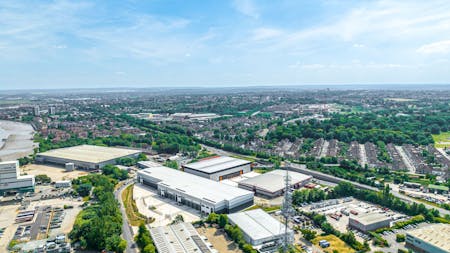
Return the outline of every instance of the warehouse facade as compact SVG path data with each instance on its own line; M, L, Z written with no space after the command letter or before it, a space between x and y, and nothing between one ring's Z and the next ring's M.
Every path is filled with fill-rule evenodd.
M280 196L284 193L285 185L286 170L274 170L255 177L249 178L238 182L238 187L244 189L252 191L258 196L269 198L274 198ZM296 189L300 188L310 182L312 178L312 176L307 175L296 172L289 171L288 174L290 178L290 187Z
M158 194L163 197L171 199L180 204L188 206L199 211L204 214L209 214L213 212L218 213L232 213L253 205L253 200L254 194L250 192L194 175L163 166L158 166L145 169L138 171L137 176L137 181L152 188L157 190Z
M106 147L91 145L80 145L78 146L56 149L37 154L36 161L42 163L47 163L65 166L72 163L72 166L80 169L93 170L100 169L109 164L113 165L116 164L116 160L122 158L137 158L142 151L129 149L112 147Z
M246 160L223 156L217 156L215 157L207 158L200 161L188 164L182 165L182 170L188 173L192 174L206 178L216 181L220 181L226 179L238 176L251 171L251 162Z
M20 174L19 161L9 161L7 162L0 162L0 196L8 193L19 192L25 192L34 191L35 183L35 178L33 175L29 175L21 176Z
M363 232L367 232L376 230L380 228L390 227L390 223L392 219L383 214L379 213L365 213L367 214L362 214L355 216L350 216L349 219L349 227L357 229Z
M412 230L406 233L406 247L418 253L446 253L450 252L450 224L435 224L421 228Z
M237 225L242 231L244 235L244 240L250 244L261 252L276 252L281 244L286 234L284 225L279 221L261 209L256 209L248 211L236 213L228 215L229 223L233 225ZM288 228L287 233L290 242L293 242L294 236L294 232Z

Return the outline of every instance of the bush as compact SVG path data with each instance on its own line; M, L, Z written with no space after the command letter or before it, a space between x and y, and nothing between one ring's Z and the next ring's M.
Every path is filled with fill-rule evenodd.
M407 239L406 238L405 234L396 234L396 242L403 242Z

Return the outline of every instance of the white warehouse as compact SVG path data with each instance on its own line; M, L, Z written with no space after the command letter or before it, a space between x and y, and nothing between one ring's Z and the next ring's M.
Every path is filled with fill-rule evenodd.
M139 183L149 186L157 190L159 195L176 201L180 204L186 205L200 211L205 214L214 213L232 213L253 205L253 200L254 194L249 191L237 188L217 182L197 176L177 170L163 166L157 166L138 171L137 175L137 179Z
M236 213L228 215L230 224L238 226L243 232L245 241L249 243L261 252L276 252L283 240L286 234L284 225L279 221L261 209L256 209L248 211ZM294 233L291 229L287 229L287 234L290 242L292 242L294 238Z
M7 162L0 162L0 195L3 195L9 192L13 193L14 192L21 192L34 191L35 181L35 176L31 175L20 176L20 170L18 161L9 161Z
M216 181L222 181L222 180L238 176L251 171L251 162L246 160L223 156L217 156L215 157L207 158L200 161L188 164L183 165L182 168L185 172L200 176L206 178Z

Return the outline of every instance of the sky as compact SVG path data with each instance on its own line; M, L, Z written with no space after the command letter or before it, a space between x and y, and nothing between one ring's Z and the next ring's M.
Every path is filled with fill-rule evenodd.
M450 84L450 0L400 0L396 1L378 0L299 0L255 1L251 0L211 1L204 0L178 1L165 0L87 1L1 0L0 5L0 89L97 88L120 87L164 87L197 86L209 87L270 85L345 84Z

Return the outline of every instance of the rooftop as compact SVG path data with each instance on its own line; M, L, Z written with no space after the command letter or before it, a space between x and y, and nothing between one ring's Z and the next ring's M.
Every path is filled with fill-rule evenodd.
M280 190L285 187L285 182L286 170L274 170L269 172L268 172L255 177L240 181L239 184L247 185L252 186L271 192L275 192ZM291 184L299 183L312 178L312 176L307 175L296 172L289 171L288 174L291 180Z
M229 213L228 218L242 230L246 234L254 240L258 240L272 237L284 234L284 225L273 217L261 209L257 209L253 210L230 214ZM289 229L289 234L291 231Z
M413 236L434 246L444 250L450 252L450 224L433 224L428 226L421 228L408 231L407 234Z
M182 191L191 196L201 199L216 203L226 200L230 200L245 195L253 195L253 193L249 191L237 188L188 173L162 166L161 166L144 169L138 172L138 174L151 176L160 180L159 184Z
M350 217L355 220L364 225L368 225L374 223L387 220L391 220L391 218L381 213L368 213L364 214L365 213Z
M150 230L151 235L155 243L155 245L159 253L208 253L212 252L211 250L201 238L193 226L189 223L180 223L168 226L152 228Z
M107 147L91 145L80 145L71 147L56 149L37 154L41 156L51 157L76 161L88 162L93 163L98 163L115 159L131 155L140 153L142 151L121 148L111 147Z
M224 170L244 165L252 163L249 161L245 160L231 157L221 156L216 156L218 157L213 157L204 159L200 161L184 165L183 166L187 168L199 171L210 174L218 172Z
M449 191L449 187L447 187L443 185L437 185L429 184L428 187L430 189L432 189L444 191Z

